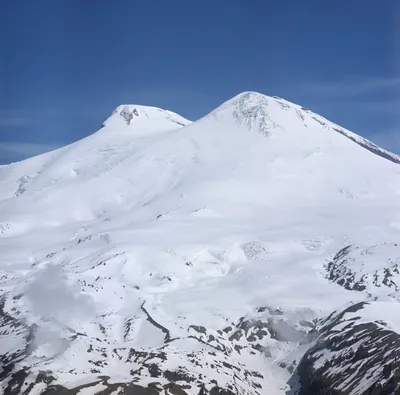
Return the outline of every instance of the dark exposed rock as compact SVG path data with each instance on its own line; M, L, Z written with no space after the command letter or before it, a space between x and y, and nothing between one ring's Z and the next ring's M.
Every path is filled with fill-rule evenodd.
M229 341L233 341L234 340L239 341L243 336L243 335L242 331L238 330L236 331L229 337Z
M22 389L24 381L27 376L28 372L22 370L15 374L12 380L5 390L4 395L29 395L36 384L40 383L44 383L48 385L40 395L78 395L81 390L93 388L97 386L101 382L103 389L94 390L93 395L110 395L117 392L122 395L158 395L162 393L176 395L188 395L187 390L193 387L189 384L179 384L175 381L181 381L192 382L195 380L187 376L182 372L165 371L164 375L170 382L162 387L157 383L152 383L145 387L139 385L133 382L123 383L108 383L109 377L104 377L100 376L99 380L73 388L67 388L62 385L51 385L55 378L48 372L40 372L34 383ZM209 391L202 385L197 393L207 395L239 395L239 392L233 392L229 389L225 389L215 386Z
M18 371L11 374L11 378L8 382L6 387L4 391L6 395L20 395L22 392L22 388L26 378L29 374L29 370L27 369L23 369Z
M192 387L190 386L181 386L173 382L165 385L164 386L164 390L168 393L175 395L187 395L187 392L185 392L185 389L189 389Z
M74 340L77 336L86 337L83 348L91 366L86 370L99 377L100 381L93 382L84 386L73 388L66 388L58 376L56 383L57 372L35 373L23 368L11 365L7 380L3 382L9 390L9 395L33 395L35 383L45 383L46 387L41 394L54 394L77 395L81 389L89 389L100 383L105 387L101 390L97 390L99 394L111 394L117 390L122 394L139 394L148 395L161 393L179 395L196 392L207 394L229 394L242 395L259 394L262 389L261 375L249 372L232 357L245 349L251 354L260 353L267 357L272 355L265 346L272 337L271 326L275 325L272 321L283 321L286 317L265 315L270 319L257 316L257 318L245 317L219 331L199 325L191 325L188 335L181 339L193 339L207 346L205 350L185 354L182 366L164 365L174 347L169 345L176 339L171 339L169 330L154 319L143 302L141 307L148 321L165 334L165 343L158 348L150 350L110 346L106 339L111 329L100 326L101 338L90 338L85 334L74 334ZM108 383L108 379L102 377L112 360L132 365L130 382L115 384ZM136 317L128 317L124 320L122 335L126 340L130 335L131 329L135 323ZM11 322L23 330L25 342L31 330L25 327L17 320L10 317ZM211 381L219 375L229 380L225 388L220 388L217 380ZM146 388L140 385L145 377L154 380L153 385ZM78 376L83 373L73 369L68 372ZM207 369L212 369L214 376L208 377ZM25 349L20 361L28 354ZM163 380L162 386L158 382Z
M119 394L124 395L158 395L161 391L155 387L150 385L148 387L144 387L131 383L114 383L112 384L105 381L101 383L107 388L98 391L93 394L98 395L110 395L119 389ZM95 382L88 384L84 385L70 389L68 389L60 385L52 386L48 387L41 395L77 395L81 390L93 387L100 382Z
M370 295L374 295L382 287L386 289L388 294L396 297L395 293L400 291L400 280L398 263L400 256L400 250L398 250L396 244L384 243L386 244L365 247L353 246L348 246L339 251L329 263L326 267L326 277L330 280L349 290L364 292ZM383 263L379 251L380 248L385 248L386 257Z
M199 333L206 334L207 332L205 327L201 326L193 325L188 326L193 329Z
M174 382L179 381L185 381L189 383L190 382L194 381L194 379L185 372L183 371L177 370L179 371L172 371L166 370L163 374L166 379Z
M210 395L235 395L235 394L235 393L228 389L224 389L217 387L213 387L210 392ZM240 395L238 394L236 394L236 395Z
M366 322L352 312L362 314L362 310L367 304L359 303L348 308L339 314L333 315L327 319L320 329L318 337L314 344L305 354L301 360L297 371L301 384L301 395L361 395L400 394L400 335L392 331L375 321Z
M148 368L148 370L150 374L151 377L160 377L162 374L162 372L159 367L155 364L151 364Z
M6 354L0 355L0 384L7 378L10 378L5 391L12 395L19 395L22 386L26 377L29 373L27 369L22 369L16 372L14 370L17 363L21 361L32 352L32 344L36 330L36 326L27 326L22 322L5 311L5 298L0 298L0 337L5 340L7 335L13 334L14 340L18 339L20 345L16 347L14 352Z

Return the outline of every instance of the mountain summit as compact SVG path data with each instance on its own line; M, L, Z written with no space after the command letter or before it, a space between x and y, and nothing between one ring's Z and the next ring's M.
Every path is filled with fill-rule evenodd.
M137 105L119 105L114 111L110 118L109 118L104 122L104 126L109 126L116 127L121 126L121 119L125 122L127 126L143 126L147 121L147 123L151 122L152 128L157 130L157 126L171 129L171 127L181 126L185 126L191 123L190 121L173 112L154 107Z
M206 207L216 215L228 216L253 210L253 204L264 208L287 204L289 208L311 204L322 205L334 200L343 205L348 198L361 200L382 199L396 190L398 169L392 162L399 162L399 157L299 106L279 98L268 97L257 93L245 92L226 102L205 117L193 123L172 112L153 107L130 105L119 106L105 122L103 129L65 148L0 169L3 198L17 197L4 203L17 209L8 209L3 220L17 229L18 213L24 218L33 203L42 214L42 225L95 218L113 210L152 212L156 216L165 211L174 212L181 206L196 210L198 205ZM379 173L386 173L386 178L378 177ZM61 214L57 207L64 207ZM291 200L296 195L296 204Z
M364 138L341 127L331 122L310 110L276 96L270 97L264 95L256 92L243 92L223 104L207 116L208 117L235 119L237 123L245 125L250 129L256 130L267 137L275 130L289 131L299 133L306 128L315 126L316 121L325 130L334 131L348 138L366 149L395 163L400 163L400 156L389 152L377 146L373 143ZM309 139L313 137L304 134L304 138Z
M0 168L0 387L5 395L80 394L124 394L234 395L321 394L361 395L372 393L398 393L400 365L396 356L399 342L400 260L400 158L309 110L280 98L245 91L193 123L168 110L137 105L120 105L97 132L64 148Z

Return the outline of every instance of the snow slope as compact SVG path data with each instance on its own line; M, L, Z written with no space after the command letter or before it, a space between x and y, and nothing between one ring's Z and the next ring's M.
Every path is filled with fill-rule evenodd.
M11 165L0 167L0 288L2 308L0 351L4 367L0 379L6 394L38 394L56 385L90 394L102 389L132 391L138 386L163 389L170 394L177 390L170 386L178 383L188 395L221 387L240 394L289 394L291 374L310 345L318 320L359 301L370 300L371 295L341 286L336 277L327 276L328 265L339 251L348 245L365 246L398 242L400 226L400 158L304 108L284 100L246 91L230 100L194 124L169 111L149 107L129 105L119 106L98 132L67 147ZM398 287L373 295L397 306ZM382 262L389 258L387 248L376 249ZM364 271L356 256L351 270Z

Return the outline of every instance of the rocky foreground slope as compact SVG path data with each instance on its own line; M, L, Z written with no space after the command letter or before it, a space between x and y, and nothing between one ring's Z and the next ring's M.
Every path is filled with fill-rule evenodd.
M119 106L99 131L71 145L0 169L0 392L7 395L62 394L169 394L182 395L327 394L344 395L399 394L399 312L400 158L311 111L280 98L245 91L193 124L173 112L150 107L130 105Z

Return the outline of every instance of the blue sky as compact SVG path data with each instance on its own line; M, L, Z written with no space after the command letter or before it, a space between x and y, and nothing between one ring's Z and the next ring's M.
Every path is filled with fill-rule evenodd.
M395 152L400 153L400 4L395 0L343 0L331 1L309 0L287 2L262 0L204 0L200 2L179 0L114 1L50 0L21 0L17 2L0 0L0 160L0 164L16 161L77 140L96 131L116 106L123 103L146 104L169 109L193 120L203 115L237 93L249 90L280 96L307 107Z

